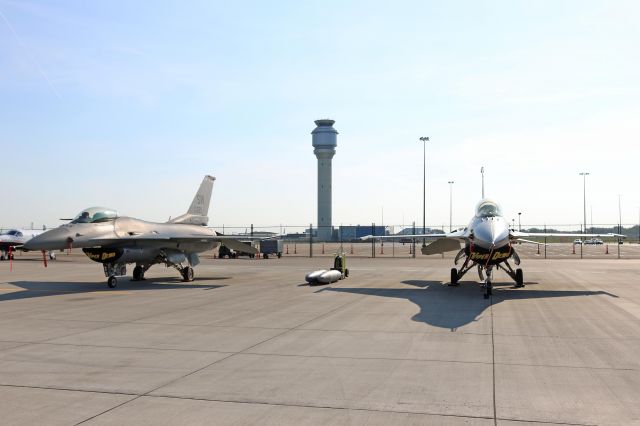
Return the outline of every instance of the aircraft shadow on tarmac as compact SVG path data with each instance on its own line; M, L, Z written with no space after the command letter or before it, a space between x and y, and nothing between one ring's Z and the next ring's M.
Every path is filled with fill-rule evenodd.
M325 287L322 291L368 295L390 298L407 299L420 307L420 312L412 317L413 321L426 323L435 327L444 328L455 331L459 328L477 320L488 307L507 300L570 297L605 295L616 298L619 296L603 291L538 290L532 289L513 289L513 283L501 282L493 282L493 296L487 300L482 297L483 292L478 282L468 281L462 281L458 286L452 287L440 281L407 280L401 282L418 288L363 288ZM530 282L526 285L535 285L535 282Z
M117 292L121 290L128 291L153 290L188 289L193 289L212 290L226 286L223 285L184 283L178 279L164 278L150 279L141 282L137 281L123 280L118 282L118 287L114 289L107 288L105 284L101 282L48 282L24 281L8 282L8 284L21 288L16 291L4 292L0 292L0 302L4 301L70 294L78 294L100 292ZM201 278L208 280L217 280L228 279L228 277L218 277L214 278Z

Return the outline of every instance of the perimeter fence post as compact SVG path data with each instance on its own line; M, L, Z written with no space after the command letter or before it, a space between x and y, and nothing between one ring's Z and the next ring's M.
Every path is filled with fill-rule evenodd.
M373 235L372 242L372 248L371 257L374 258L375 258L375 223L372 223L372 237Z
M395 238L392 238L392 257L396 258L395 257ZM395 226L392 226L391 229L391 234L394 235L395 235Z
M416 252L415 254L416 248L416 243L415 234L416 232L415 221L413 221L412 229L412 233L414 236L412 239L412 257L415 258L416 256Z

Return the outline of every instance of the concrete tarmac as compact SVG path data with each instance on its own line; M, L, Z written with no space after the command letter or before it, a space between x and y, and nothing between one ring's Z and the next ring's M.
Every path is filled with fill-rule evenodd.
M60 256L45 269L38 257L22 255L12 265L0 261L0 411L3 424L296 424L489 424L640 424L640 259L522 259L526 288L516 289L505 274L496 272L493 298L484 300L474 271L469 272L459 287L447 287L451 258L348 259L351 277L332 285L309 287L303 279L306 272L330 266L331 258L207 259L196 268L196 282L182 283L174 269L157 266L148 271L145 283L121 278L117 289L108 289L100 265L79 256Z

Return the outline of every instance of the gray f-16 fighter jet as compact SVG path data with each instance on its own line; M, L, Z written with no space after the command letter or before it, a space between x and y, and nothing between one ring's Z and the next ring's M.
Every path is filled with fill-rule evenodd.
M512 259L516 266L520 264L520 259L513 246L514 243L522 242L536 244L541 244L524 238L543 237L625 237L617 234L530 233L517 231L509 228L507 220L503 217L500 207L494 201L485 198L477 205L475 214L467 227L449 233L437 234L402 235L403 238L436 238L430 244L422 246L422 254L426 255L441 254L446 252L459 250L454 262L457 266L459 261L463 260L462 266L458 269L454 267L451 271L450 285L458 285L460 279L470 270L476 266L485 292L484 297L488 298L492 293L492 275L494 268L501 269L507 273L515 282L517 287L524 287L523 271L519 268L514 270L508 260ZM396 236L367 236L362 239L399 238Z
M165 223L155 223L129 217L119 216L115 210L99 207L95 207L84 210L68 223L37 236L25 243L21 249L28 250L63 250L72 246L82 248L84 253L92 260L103 264L104 271L109 287L114 288L117 284L117 276L126 275L126 264L135 263L132 280L143 280L145 272L154 264L162 264L173 267L179 271L184 281L192 281L194 277L193 267L200 263L198 254L215 248L222 242L230 248L256 254L257 250L233 237L222 235L206 227L214 177L206 176L186 213Z

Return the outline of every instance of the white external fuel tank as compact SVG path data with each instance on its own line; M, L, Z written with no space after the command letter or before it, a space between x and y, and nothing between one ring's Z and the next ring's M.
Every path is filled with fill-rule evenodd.
M320 276L326 272L328 271L326 270L318 270L307 274L305 277L306 282L311 284L313 283L317 283Z
M330 270L323 273L323 274L319 276L318 281L319 283L328 284L339 281L342 277L342 273L340 271L334 270Z

